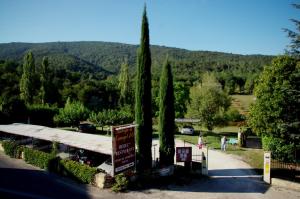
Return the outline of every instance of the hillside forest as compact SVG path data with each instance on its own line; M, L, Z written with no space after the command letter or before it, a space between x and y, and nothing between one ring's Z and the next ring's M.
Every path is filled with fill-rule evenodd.
M125 123L134 121L134 83L136 72L136 54L138 46L118 43L98 42L55 42L51 43L14 43L0 44L0 87L1 91L0 102L0 123L21 122L27 122L52 126L64 126L77 125L79 121L90 120L100 126ZM192 100L190 94L197 85L205 85L210 81L217 83L217 87L227 95L238 94L253 94L255 82L265 66L270 64L273 57L261 55L242 55L218 52L198 51L191 51L161 46L151 46L152 68L152 118L158 117L159 93L160 77L164 60L167 55L171 65L174 78L175 115L178 119L189 115L188 106ZM229 121L240 117L235 110L229 110ZM214 126L226 122L218 119ZM26 89L25 85L30 85L30 90ZM32 96L27 99L26 95Z

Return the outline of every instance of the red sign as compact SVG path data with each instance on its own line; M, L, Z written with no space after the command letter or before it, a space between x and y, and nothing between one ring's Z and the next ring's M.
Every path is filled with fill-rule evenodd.
M135 127L134 125L130 125L128 126L122 126L112 127L112 147L113 151L112 158L113 171L113 175L115 175L124 171L135 167Z
M192 147L176 147L176 161L179 162L191 162L192 160Z

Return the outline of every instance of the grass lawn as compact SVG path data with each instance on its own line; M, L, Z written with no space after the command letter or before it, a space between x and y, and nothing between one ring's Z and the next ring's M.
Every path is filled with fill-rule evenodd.
M251 167L255 168L258 174L262 174L263 172L263 158L264 154L263 149L255 149L241 148L238 150L227 150L227 153L239 156L244 161L250 165Z
M240 113L245 114L247 114L249 112L249 108L250 106L254 101L254 95L231 95L232 99L232 105L231 105L232 107L237 109Z

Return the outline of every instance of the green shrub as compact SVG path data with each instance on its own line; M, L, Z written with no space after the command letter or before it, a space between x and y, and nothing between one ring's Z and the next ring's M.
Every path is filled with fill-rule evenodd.
M82 183L91 183L94 177L97 172L97 169L71 160L66 160L66 159L60 161L60 173L63 175L68 176Z
M25 161L30 164L37 166L43 169L49 170L51 161L56 158L55 155L46 153L41 151L36 150L28 148L24 148L24 151Z
M121 192L127 190L129 183L129 181L126 176L122 173L123 174L116 175L115 178L116 183L113 185L112 190L115 192Z
M60 109L58 114L54 116L54 122L59 126L76 126L78 125L80 121L88 119L89 111L81 102L77 101L71 102L72 101L68 98L64 108Z
M237 122L245 120L245 118L242 114L241 115L237 109L235 109L232 108L228 110L225 115L227 121L230 122Z
M20 158L22 151L23 147L18 145L16 142L10 141L4 141L3 140L2 145L4 149L5 154L6 154L13 158Z
M271 151L272 158L280 161L291 162L293 162L295 158L294 157L294 145L290 143L287 143L284 139L266 136L262 138L263 149L267 151Z

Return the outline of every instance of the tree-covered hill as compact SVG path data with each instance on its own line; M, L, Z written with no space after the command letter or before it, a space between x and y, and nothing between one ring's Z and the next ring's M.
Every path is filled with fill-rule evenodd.
M0 60L8 60L21 61L27 51L31 50L35 56L37 65L40 63L43 56L49 56L50 66L78 71L94 71L108 73L118 73L122 62L128 61L130 72L133 73L135 69L137 45L133 45L107 42L90 42L61 42L39 43L6 43L0 44ZM160 46L151 46L153 69L154 73L159 72L165 58L167 54L173 63L175 78L187 76L194 77L204 71L238 70L248 72L257 72L262 70L263 66L270 63L272 56L256 55L242 55L218 52L200 51L191 51L182 49Z

